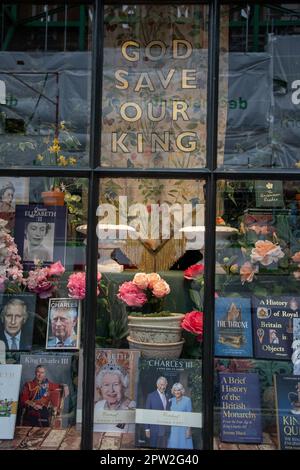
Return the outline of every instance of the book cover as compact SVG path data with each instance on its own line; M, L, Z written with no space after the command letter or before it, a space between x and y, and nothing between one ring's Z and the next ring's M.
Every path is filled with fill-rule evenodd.
M138 399L136 413L136 446L141 447L179 449L202 449L202 372L201 361L197 360L175 359L140 359L139 366Z
M215 301L215 356L253 357L252 334L251 311L251 304L250 299L237 297L227 298L218 297Z
M282 208L284 207L283 189L283 185L282 181L276 181L257 180L255 183L256 207L259 208L277 207Z
M277 425L278 441L279 449L300 449L300 376L292 375L274 375L274 380L276 404Z
M81 311L81 301L77 299L65 298L49 298L47 328L46 349L79 349L80 345L80 333Z
M52 353L28 354L22 353L20 357L20 362L23 367L22 371L18 417L18 424L22 426L50 427L58 429L64 429L75 423L75 414L77 391L75 386L77 366L77 357L69 353Z
M0 294L0 341L3 341L5 346L6 351L31 351L32 345L34 322L36 307L36 295L32 293L24 293L22 294Z
M292 355L293 371L294 375L300 375L300 318L294 318L293 321L293 338L292 349L293 351Z
M45 265L58 261L65 265L66 226L66 206L45 206L37 204L38 205L20 205L16 207L15 238L19 253L23 261L23 264L26 269L31 269L34 265L34 263L37 259Z
M261 410L259 377L257 373L239 373L219 372L220 390L220 404L221 426L221 434L220 438L222 442L245 443L262 443Z
M138 362L140 355L140 351L117 349L96 349L95 356L95 381L94 404L94 431L99 432L133 433L135 430L135 414L137 395L137 380Z
M254 352L256 358L273 359L291 359L292 352L293 332L293 318L299 318L300 308L300 298L288 296L272 296L261 298L253 298L253 318Z
M29 184L30 178L26 177L0 177L0 218L7 221L6 229L13 230L15 222L15 216L16 206L22 204L29 204Z
M18 404L18 400L21 376L22 366L20 365L0 364L0 439L13 439L16 421Z

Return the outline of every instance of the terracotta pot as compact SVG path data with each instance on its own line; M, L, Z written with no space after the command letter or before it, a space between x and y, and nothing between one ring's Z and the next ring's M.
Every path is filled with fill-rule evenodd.
M44 205L49 206L64 206L64 199L65 195L64 192L60 191L45 191L47 192L42 192L41 195L42 196Z

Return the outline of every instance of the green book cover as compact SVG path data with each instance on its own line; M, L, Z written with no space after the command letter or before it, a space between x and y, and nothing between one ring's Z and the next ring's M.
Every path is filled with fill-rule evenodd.
M256 180L255 183L256 207L265 207L265 208L269 207L284 208L283 191L283 186L281 181Z

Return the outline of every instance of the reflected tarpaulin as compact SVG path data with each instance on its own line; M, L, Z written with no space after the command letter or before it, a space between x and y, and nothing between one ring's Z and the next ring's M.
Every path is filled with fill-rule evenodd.
M2 163L16 163L16 152L18 164L30 164L39 152L46 136L53 137L61 121L66 121L81 144L78 158L83 159L87 153L87 137L90 108L90 99L88 95L90 76L90 53L84 52L44 53L0 52L0 61L1 65L0 78L6 85L6 103L0 106L0 133L1 137L0 154Z
M271 135L270 131L272 94L271 59L270 55L265 53L230 53L228 57L228 88L227 123L225 145L224 165L229 166L255 166L270 165L272 161L271 140ZM220 95L220 109L225 99Z
M273 147L273 160L277 166L290 167L294 167L296 162L299 161L299 140L300 118L300 101L297 105L297 99L300 95L297 91L300 87L292 83L300 79L300 58L299 54L300 46L300 36L290 35L281 36L275 35L270 35L268 49L272 57L273 67L274 100L273 105L274 122L273 127L273 137L272 141Z

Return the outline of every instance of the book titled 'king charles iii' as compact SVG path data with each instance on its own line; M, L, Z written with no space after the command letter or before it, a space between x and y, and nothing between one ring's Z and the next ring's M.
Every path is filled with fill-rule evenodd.
M277 425L279 448L282 449L296 449L300 450L300 376L293 375L274 375L275 394L276 402Z
M300 298L289 296L268 296L261 298L253 298L253 308L254 350L256 358L275 359L290 359L292 354L293 330L293 320L300 317Z
M0 439L13 439L16 421L18 402L20 383L21 379L22 365L12 365L0 364Z
M252 336L251 313L251 303L249 298L242 298L236 297L226 298L218 297L215 302L215 356L222 356L247 357L253 357Z

